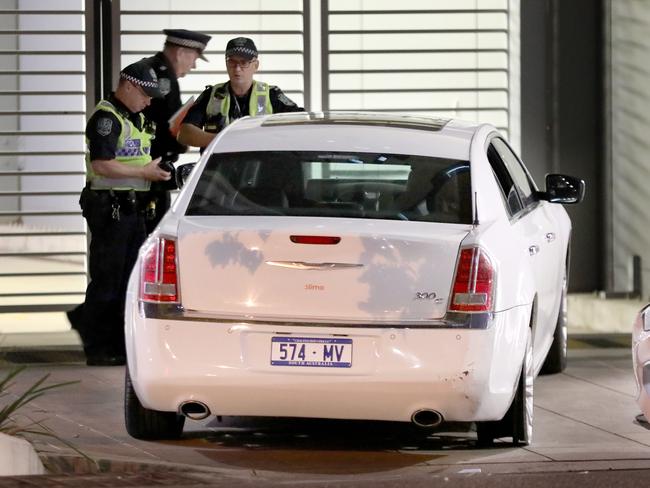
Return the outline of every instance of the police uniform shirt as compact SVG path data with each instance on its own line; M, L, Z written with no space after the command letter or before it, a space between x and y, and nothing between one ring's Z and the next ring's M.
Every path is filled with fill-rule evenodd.
M212 90L212 85L203 91L182 122L194 125L202 129L205 125L207 121L206 110ZM299 112L304 111L304 108L300 107L283 93L279 87L275 86L270 86L270 102L274 113L295 112ZM244 97L236 97L230 89L230 85L228 82L228 88L231 98L229 110L229 117L231 121L250 114L249 113L249 106L252 87ZM219 113L218 120L219 126L223 125L222 117Z
M121 124L117 117L111 112L104 110L96 110L88 121L85 134L88 140L88 148L90 161L97 160L108 160L115 159L119 137L121 130ZM141 119L139 113L131 113L112 93L108 100L115 108L117 112L125 118L130 120L138 130L142 130L141 123Z
M164 98L154 98L148 107L143 110L145 117L156 124L155 138L152 142L151 153L153 159L170 154L175 155L186 152L187 147L177 142L176 138L169 133L169 119L182 105L178 80L170 63L161 51L155 55L146 59L152 66L158 78L159 88Z

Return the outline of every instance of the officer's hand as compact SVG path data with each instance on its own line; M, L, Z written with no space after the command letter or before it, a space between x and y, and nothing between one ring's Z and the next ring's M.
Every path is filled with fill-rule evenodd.
M171 173L166 171L158 166L161 160L160 156L143 167L144 174L144 178L151 181L168 181L171 177Z

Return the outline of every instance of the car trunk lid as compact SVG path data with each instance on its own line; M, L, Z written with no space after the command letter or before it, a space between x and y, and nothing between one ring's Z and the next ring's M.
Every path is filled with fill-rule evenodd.
M379 322L403 323L438 319L445 315L459 247L470 226L450 224L331 218L286 217L201 216L182 218L178 229L178 257L182 305L187 310L226 316L308 321Z

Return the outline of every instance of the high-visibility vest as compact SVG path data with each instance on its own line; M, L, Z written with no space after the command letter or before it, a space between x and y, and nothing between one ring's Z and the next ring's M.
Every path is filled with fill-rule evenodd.
M224 119L224 126L226 126L231 122L229 116L231 96L226 83L213 85L206 110L208 124L206 124L205 130L210 132L215 131L218 127L208 127L212 118L220 114ZM274 113L272 107L270 100L270 86L263 82L253 81L253 85L248 108L248 113L242 113L242 116L249 115L261 115Z
M154 136L144 130L145 118L143 114L139 114L142 130L138 129L129 119L122 116L110 102L102 99L95 108L94 113L100 110L113 113L121 124L121 129L117 145L115 159L121 163L129 166L142 167L151 162L152 158L150 154L151 141ZM92 168L89 152L86 153L86 161L87 178L92 189L134 190L143 191L150 190L150 181L143 178L109 178L96 174ZM86 138L87 146L89 140Z

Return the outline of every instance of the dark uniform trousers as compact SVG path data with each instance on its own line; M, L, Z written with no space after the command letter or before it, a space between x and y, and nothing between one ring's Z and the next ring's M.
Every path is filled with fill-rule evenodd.
M82 339L87 357L108 356L125 356L124 325L124 309L127 284L140 247L146 238L145 211L148 202L146 192L95 190L85 188L81 194L80 204L91 234L89 261L90 280L82 309L78 331Z
M147 209L146 220L146 225L147 235L151 233L156 227L170 207L171 205L171 199L170 190L175 189L170 187L166 188L161 185L154 186L152 182L152 188L149 193L153 206Z

